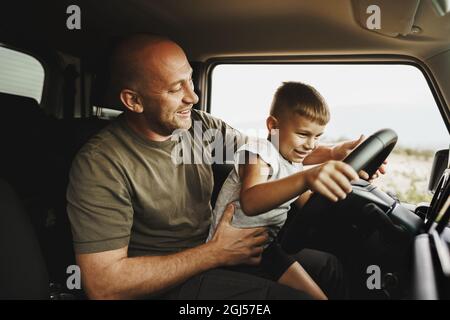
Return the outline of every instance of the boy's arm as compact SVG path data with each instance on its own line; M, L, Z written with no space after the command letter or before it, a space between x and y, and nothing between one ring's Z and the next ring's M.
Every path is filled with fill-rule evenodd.
M311 165L323 163L329 160L333 160L332 157L332 146L328 146L323 145L319 146L306 157L303 162L304 165Z
M303 207L310 198L313 193L312 191L308 190L299 196L295 201L296 206L299 208L303 208Z
M311 165L316 164L323 163L330 160L335 160L339 161L343 160L346 156L364 140L364 136L362 134L358 139L354 140L348 141L343 142L334 146L327 146L323 145L319 146L306 157L303 162L304 165Z
M335 161L330 161L315 167L308 170L302 171L281 179L267 182L268 165L254 154L250 154L250 161L239 167L239 173L242 183L240 198L241 207L246 215L253 216L266 212L275 208L289 200L298 196L309 189L320 193L332 201L337 201L345 198L347 193L351 192L352 188L349 180L358 179L356 172L348 165L344 163Z
M341 161L347 157L358 145L364 141L365 138L362 134L358 139L354 140L348 141L343 142L334 146L324 146L326 145L319 146L306 157L303 162L304 165L311 165L323 163L330 160ZM360 178L371 182L382 174L385 174L387 161L385 160L375 174L371 178L363 169L358 173Z
M244 164L239 164L239 173L242 183L240 194L240 200L241 206L245 214L249 216L255 216L273 209L304 192L307 189L305 180L297 174L281 179L267 182L270 170L270 166L259 157L252 153L248 153L248 161Z

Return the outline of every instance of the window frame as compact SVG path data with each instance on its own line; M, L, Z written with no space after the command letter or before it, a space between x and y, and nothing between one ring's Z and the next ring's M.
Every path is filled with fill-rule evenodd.
M450 108L446 105L445 100L430 69L421 61L413 57L400 55L336 55L321 56L313 55L307 55L305 56L273 57L232 57L212 58L206 61L206 73L205 77L206 83L202 96L203 103L201 109L211 113L211 109L212 75L215 68L220 65L233 64L233 65L246 64L256 64L260 65L267 64L276 64L285 65L294 64L298 65L303 64L307 65L312 64L338 64L347 65L374 65L378 64L387 65L409 65L417 68L423 75L426 81L435 101L442 119L450 135Z

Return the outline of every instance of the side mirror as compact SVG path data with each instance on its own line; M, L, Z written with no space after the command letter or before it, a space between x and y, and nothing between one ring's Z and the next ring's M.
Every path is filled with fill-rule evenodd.
M448 149L444 149L436 152L435 154L429 182L428 189L430 191L433 193L435 192L439 181L444 172L449 166L449 156L450 150Z

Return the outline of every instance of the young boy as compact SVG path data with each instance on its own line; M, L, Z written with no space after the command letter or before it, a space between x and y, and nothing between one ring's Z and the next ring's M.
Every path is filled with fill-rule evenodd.
M275 237L285 222L291 203L295 201L301 206L310 194L309 190L320 193L334 202L344 198L352 190L350 181L358 178L357 173L348 165L335 159L342 160L346 154L346 149L354 148L362 139L336 147L328 154L316 153L307 158L317 147L318 138L322 135L330 117L328 108L322 96L311 86L297 82L285 82L275 93L269 116L266 122L270 134L268 140L256 139L239 148L235 156L235 166L225 182L219 194L214 211L208 241L212 238L227 204L233 202L235 209L232 226L243 228L267 226L271 243L265 248L261 258L261 268L274 280L307 293L317 299L328 299L324 293L298 262L282 251ZM313 164L330 160L309 170L302 171L303 164Z

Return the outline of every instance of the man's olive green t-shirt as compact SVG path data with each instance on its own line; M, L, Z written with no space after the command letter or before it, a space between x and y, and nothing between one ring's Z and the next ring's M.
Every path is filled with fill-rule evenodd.
M191 137L193 154L190 161L174 161L174 154L187 155L184 148L180 153L178 139L170 139L162 142L152 141L135 132L128 126L124 116L121 116L95 136L79 151L72 165L67 193L68 211L76 253L94 253L122 248L128 245L128 256L151 255L163 255L194 247L204 242L208 233L212 212L210 201L213 188L213 176L210 162L204 160L202 154L208 151L204 146L212 142L219 143L223 141L229 144L225 147L234 149L244 143L244 136L221 121L204 112L192 110L193 126L183 133Z

